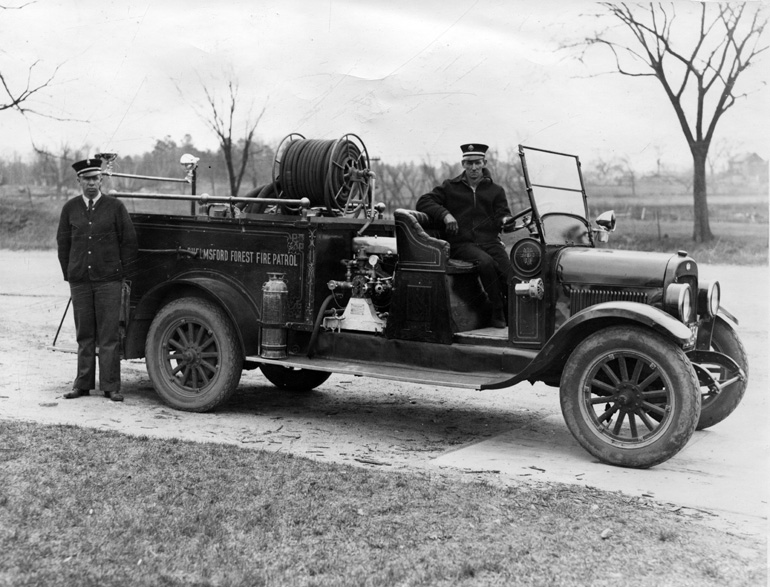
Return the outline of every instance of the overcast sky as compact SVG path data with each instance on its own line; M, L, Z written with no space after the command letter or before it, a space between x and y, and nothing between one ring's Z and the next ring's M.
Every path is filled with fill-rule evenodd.
M39 0L18 10L0 10L0 69L13 87L25 83L28 64L37 61L32 81L41 81L60 65L50 89L33 103L36 109L73 122L0 112L0 156L27 155L34 144L57 152L63 144L128 155L151 150L156 140L169 136L178 141L189 132L196 147L216 149L216 139L197 113L205 111L204 84L224 100L228 79L239 81L239 114L265 112L256 134L274 147L288 133L300 133L310 139L334 139L351 132L362 138L371 156L392 164L401 161L457 161L461 142L487 142L503 156L520 144L575 153L585 160L627 156L642 169L653 169L657 160L681 168L691 163L687 146L669 103L655 79L596 74L611 69L605 53L596 50L587 68L558 49L559 44L595 30L597 22L581 15L598 9L594 3L571 0L386 0ZM745 75L746 89L755 91L722 118L716 138L734 152L753 151L768 159L769 96L764 83L770 72L770 55L766 54ZM682 0L675 4L682 14L694 3Z

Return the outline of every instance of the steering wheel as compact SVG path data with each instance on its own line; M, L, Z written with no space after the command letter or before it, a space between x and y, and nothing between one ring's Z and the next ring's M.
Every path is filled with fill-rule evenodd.
M525 228L532 226L532 220L531 216L527 216L532 214L532 208L530 207L519 212L512 216L510 220L505 224L503 225L502 230L505 233L512 233ZM518 224L516 222L521 219L522 223Z

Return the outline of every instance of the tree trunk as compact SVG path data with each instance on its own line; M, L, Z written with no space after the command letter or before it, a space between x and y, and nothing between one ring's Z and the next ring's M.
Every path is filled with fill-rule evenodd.
M713 239L713 235L710 228L707 198L706 168L708 148L708 145L699 144L701 145L692 145L691 149L693 158L693 187L694 217L693 240L696 242L707 242Z
M232 152L230 148L224 150L224 154L230 189L230 197L236 197L238 189L236 183L235 171L234 168Z

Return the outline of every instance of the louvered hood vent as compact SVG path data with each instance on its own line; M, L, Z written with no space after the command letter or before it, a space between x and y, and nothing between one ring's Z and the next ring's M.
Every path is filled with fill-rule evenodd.
M601 303L611 301L629 301L647 304L647 294L643 292L637 292L597 289L587 289L573 288L570 297L570 311L572 315L590 306Z

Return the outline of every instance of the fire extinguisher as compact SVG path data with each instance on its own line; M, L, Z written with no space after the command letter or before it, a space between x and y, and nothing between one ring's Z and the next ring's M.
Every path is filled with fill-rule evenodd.
M287 358L287 336L286 321L288 288L284 280L285 275L281 273L268 273L268 280L262 285L262 316L260 356L264 358L278 359Z

